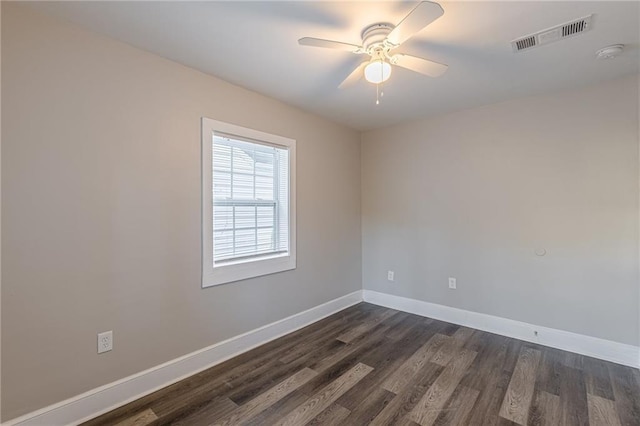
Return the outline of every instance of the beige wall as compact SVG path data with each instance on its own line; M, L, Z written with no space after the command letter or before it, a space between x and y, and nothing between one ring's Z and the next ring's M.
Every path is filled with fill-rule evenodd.
M364 288L565 330L624 343L638 345L638 319L638 81L636 76L580 90L530 98L481 107L365 133L362 145L362 234ZM448 276L457 278L457 290L448 290ZM386 281L387 270L395 270L395 283ZM547 249L544 258L534 255L535 248Z
M2 273L2 412L4 421L309 308L361 288L360 221L360 141L358 133L164 59L37 14L21 6L2 1L2 251L4 255ZM297 175L298 267L293 271L201 290L200 285L200 118L205 116L297 139ZM114 352L96 355L96 332L114 330Z

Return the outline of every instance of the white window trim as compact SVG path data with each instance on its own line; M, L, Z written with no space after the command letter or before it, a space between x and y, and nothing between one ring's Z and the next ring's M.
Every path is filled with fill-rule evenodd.
M296 141L292 139L202 117L202 162L201 166L202 176L202 204L201 213L202 245L201 249L202 257L202 287L204 288L294 269L296 269ZM235 262L214 267L213 260L213 219L212 168L212 136L214 132L219 132L264 143L287 148L289 153L289 252L285 255L275 255Z

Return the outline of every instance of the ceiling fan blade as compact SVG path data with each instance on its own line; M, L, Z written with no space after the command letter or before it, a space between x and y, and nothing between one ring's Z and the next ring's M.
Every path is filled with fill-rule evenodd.
M348 87L354 84L362 78L364 69L369 62L365 61L355 68L349 76L339 85L339 89L343 89Z
M360 53L358 52L362 50L361 46L354 45L352 44L334 41L309 37L305 37L298 40L299 45L326 48L341 50L356 53Z
M402 54L393 55L392 64L408 69L412 71L432 77L439 77L447 71L448 65L443 64L418 57Z
M387 36L387 40L396 46L401 44L410 38L421 30L444 14L444 11L439 4L427 1L424 1L417 5Z

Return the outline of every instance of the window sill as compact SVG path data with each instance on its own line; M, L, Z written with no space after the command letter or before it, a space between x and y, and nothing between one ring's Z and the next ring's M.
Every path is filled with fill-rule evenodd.
M216 267L203 273L202 282L202 287L205 288L257 277L296 269L296 261L295 256L289 255L281 255L277 256L265 257L264 259L232 263Z

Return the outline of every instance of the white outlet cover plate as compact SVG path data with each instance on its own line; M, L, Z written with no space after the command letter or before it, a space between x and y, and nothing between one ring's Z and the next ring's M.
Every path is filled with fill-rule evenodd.
M449 277L449 288L452 289L456 289L457 284L456 283L456 278Z
M394 271L388 271L388 281L394 281Z
M113 350L113 331L106 331L108 332L99 333L97 340L97 349L99 354Z

